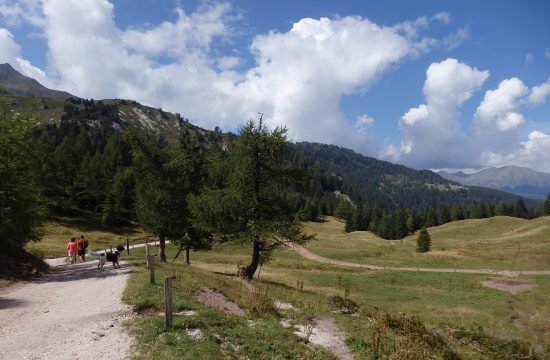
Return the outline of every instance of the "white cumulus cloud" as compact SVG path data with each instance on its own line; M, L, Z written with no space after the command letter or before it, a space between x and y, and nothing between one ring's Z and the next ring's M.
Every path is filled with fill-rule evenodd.
M550 172L550 148L550 134L546 134L540 131L533 131L528 136L527 140L520 143L520 148L514 151L499 153L500 152L487 151L482 154L482 164L485 166L497 166L508 165L525 166L540 170L538 171Z
M21 56L21 47L16 42L11 32L6 29L0 28L0 63L9 63L17 70L24 75L34 78L43 84L48 85L49 81L45 73L40 69L34 66L27 60Z
M527 100L530 104L536 105L544 103L549 96L550 98L550 80L549 78L546 82L532 88Z
M518 111L520 104L520 99L528 94L529 90L520 79L516 78L504 79L495 90L488 90L485 95L484 99L478 107L474 116L474 122L477 127L479 132L496 130L501 131L508 131L516 128L525 122L522 115Z
M48 70L55 80L56 87L86 98L129 98L170 111L182 113L201 126L212 128L217 125L230 129L261 112L268 124L288 126L290 139L315 141L344 145L371 155L377 151L374 139L369 135L370 116L349 120L340 109L340 101L345 96L366 91L378 78L401 63L433 48L438 41L421 35L434 21L446 24L450 22L450 14L442 13L387 27L358 16L313 19L305 18L295 22L288 31L274 31L254 36L249 49L254 62L243 70L242 65L250 62L234 54L229 55L218 52L215 45L230 40L235 34L235 16L230 3L205 3L192 13L180 7L176 9L176 19L158 24L124 29L117 26L114 9L115 3L105 0L40 0L40 8L33 7L33 22L42 32L48 47ZM17 2L0 0L0 5L9 3L15 6ZM22 14L18 7L12 7L12 13ZM28 75L33 66L27 62Z
M430 65L426 73L426 78L423 91L427 102L411 109L401 117L400 126L402 137L400 149L397 153L395 145L389 145L380 155L395 161L400 161L412 166L419 167L437 168L447 166L462 167L468 162L468 153L472 151L470 140L460 132L460 106L471 97L474 92L478 90L489 76L489 72L476 69L462 63L455 59L450 58L439 63L434 63Z

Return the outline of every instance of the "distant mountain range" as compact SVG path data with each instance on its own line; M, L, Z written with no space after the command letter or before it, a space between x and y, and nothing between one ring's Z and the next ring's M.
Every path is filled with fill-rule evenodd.
M446 179L466 185L487 187L513 193L527 198L536 199L544 199L550 192L550 174L536 171L526 167L510 166L495 168L488 168L475 173L467 174L463 172L450 173L443 171L437 173Z
M362 202L367 201L385 209L394 209L400 206L419 209L446 204L469 204L477 202L517 202L518 196L506 192L459 183L463 178L458 175L457 179L448 180L429 170L417 170L368 157L337 146L303 142L289 145L289 156L319 168L331 184L327 185L326 181L320 180L315 186L315 193L337 190L354 201ZM8 64L2 64L0 68L0 94L10 98L9 104L14 108L24 108L31 97L40 100L39 121L44 124L57 124L61 121L69 121L78 125L93 128L102 127L110 132L117 131L131 124L149 131L162 135L170 141L175 140L182 128L190 129L204 146L227 141L231 134L203 129L192 124L179 114L174 114L140 104L132 100L113 99L101 100L104 115L86 111L89 100L82 100L65 92L47 89L35 80L21 75ZM536 202L528 202L528 206L537 206Z
M44 98L63 100L74 96L67 92L48 89L34 79L25 76L16 71L10 64L4 63L6 64L0 64L0 91L5 93Z

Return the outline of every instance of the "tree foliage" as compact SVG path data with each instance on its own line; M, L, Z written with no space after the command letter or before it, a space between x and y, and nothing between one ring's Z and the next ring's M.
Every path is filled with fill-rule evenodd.
M284 200L283 191L297 179L296 172L284 158L286 143L286 128L277 128L271 131L264 127L261 117L259 122L249 121L240 131L239 136L228 145L227 150L220 149L208 160L209 186L199 195L192 198L192 210L196 224L199 228L216 233L229 239L236 239L252 245L252 258L249 265L245 268L243 275L248 278L252 278L262 258L266 258L273 249L289 241L304 243L309 237L304 234L296 213L292 212Z
M1 100L0 105L0 243L10 246L21 247L29 241L38 239L40 234L43 212L41 206L41 198L35 170L38 168L38 160L39 149L37 144L32 137L32 117L28 114L19 115L9 110L5 101Z
M424 228L419 232L417 240L417 252L421 252L422 253L427 252L431 250L431 238L426 228Z
M180 147L170 147L163 143L162 138L136 129L134 129L127 134L132 145L133 169L135 176L136 204L136 213L140 223L145 229L159 235L159 255L160 261L166 262L165 243L167 237L174 240L183 239L190 224L188 206L188 197L196 186L195 178L196 174L196 162L190 149L192 148L187 142L191 141L187 135L182 134L180 138Z

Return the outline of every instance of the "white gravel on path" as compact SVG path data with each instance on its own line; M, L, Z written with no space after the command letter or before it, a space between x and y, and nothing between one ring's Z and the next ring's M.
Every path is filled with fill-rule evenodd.
M121 261L121 269L113 269L111 264L107 263L102 271L97 270L97 260L65 266L64 259L47 260L51 267L50 273L39 279L19 283L13 286L0 290L0 359L34 359L47 360L128 359L131 355L132 338L123 330L122 322L132 316L131 308L123 304L121 299L130 271L129 265Z

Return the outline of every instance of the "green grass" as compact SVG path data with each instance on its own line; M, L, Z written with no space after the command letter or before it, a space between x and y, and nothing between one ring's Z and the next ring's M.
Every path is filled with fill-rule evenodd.
M333 359L333 355L319 347L309 347L288 329L279 324L280 315L276 312L264 314L256 314L251 305L254 301L253 296L240 282L227 276L180 264L157 264L155 271L158 285L149 285L148 274L143 267L141 250L132 251L133 261L136 267L124 296L124 300L146 315L141 316L129 324L130 332L138 338L138 359L201 359L224 358L285 359L313 358L318 359ZM230 300L235 302L249 313L244 317L229 315L201 304L195 297L202 287L214 289L222 293ZM174 312L189 310L196 311L196 315L190 316L175 315L173 329L164 330L164 318L157 313L163 309L163 288L160 284L164 276L173 276ZM203 337L199 340L194 340L188 335L187 330L200 330ZM276 285L269 286L269 293L277 294ZM173 256L175 249L172 245L169 249L169 255ZM283 293L290 290L281 289Z
M454 273L392 272L336 267L304 259L294 251L281 249L274 252L272 260L263 266L252 283L260 290L253 293L234 277L238 264L247 264L250 258L250 246L226 243L215 245L212 251L191 252L191 266L184 266L180 257L174 264L156 264L157 285L150 285L143 261L144 249L132 249L130 259L133 269L124 297L141 315L129 322L128 327L137 340L137 359L209 359L213 358L296 359L332 359L332 354L318 347L308 345L279 323L283 317L295 324L306 324L309 317L332 316L347 333L348 344L358 359L389 358L452 358L453 352L465 359L481 359L492 358L513 359L534 350L540 355L550 343L550 308L549 304L550 276L521 277L537 285L534 289L514 295L483 287L480 283L489 276ZM434 247L450 248L441 252L458 252L461 247L460 259L464 267L484 259L462 243L478 238L484 243L499 240L501 245L510 242L501 228L503 224L514 225L523 242L531 241L523 253L528 259L536 249L544 254L548 218L513 223L516 219L498 218L477 222L465 221L431 229ZM331 220L321 224L306 223L307 229L317 233L318 240L311 242L308 247L319 254L353 262L361 251L368 253L385 250L389 246L382 240L369 233L344 234L341 223ZM63 257L67 237L81 233L105 247L127 236L142 236L138 228L113 232L86 226L83 222L66 220L50 223L50 241L35 244L36 250L50 256L57 254L60 246ZM245 317L228 315L200 303L195 296L204 287L217 290L246 311ZM189 316L174 315L174 328L164 331L162 317L157 314L163 310L162 276L174 276L174 311L195 310L197 315ZM371 259L389 259L399 265L410 266L425 261L418 257L409 238L401 247ZM357 316L332 313L331 298L335 296L351 299L359 308ZM260 307L262 298L290 303L299 310L276 310ZM200 330L203 338L194 341L188 334L189 330ZM170 262L176 251L176 246L167 245L167 256ZM505 247L494 250L503 257L508 251ZM521 256L517 260L521 263L529 261ZM479 236L475 236L475 226L480 228Z
M308 244L308 248L319 255L337 260L367 264L386 266L449 268L470 268L504 270L550 270L550 217L543 217L531 220L527 220L508 217L496 217L488 219L458 221L429 229L432 241L432 252L420 254L416 252L416 234L401 240L392 241L395 245L369 232L360 232L344 233L344 223L329 217L325 223L305 223L306 232L317 234L317 239Z
M113 227L103 226L91 223L85 219L60 217L46 222L44 229L44 237L38 242L32 242L27 245L27 251L49 258L58 257L62 257L67 255L66 245L69 241L71 237L79 237L83 235L90 241L89 250L100 250L113 247L119 244L125 245L126 239L129 239L131 245L135 242L142 242L147 233L137 226L129 227Z

